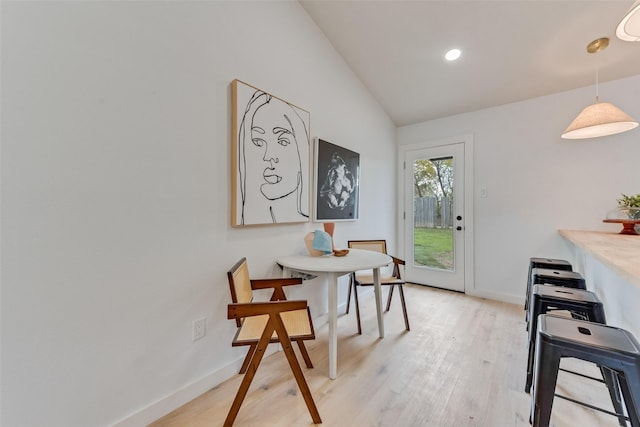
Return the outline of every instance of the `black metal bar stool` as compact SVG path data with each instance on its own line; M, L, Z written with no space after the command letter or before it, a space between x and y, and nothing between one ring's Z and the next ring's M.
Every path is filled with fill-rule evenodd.
M602 324L606 324L606 318L603 305L597 296L592 292L584 290L547 285L541 285L535 284L532 289L531 302L528 313L528 319L530 324L529 333L528 359L525 391L529 394L533 378L533 369L535 350L537 335L537 324L539 315L554 311L560 310L571 311L572 317L578 316L584 320Z
M527 373L525 391L529 394L532 383L534 359L537 334L537 322L540 314L544 314L552 311L563 310L571 312L572 317L591 322L602 324L606 323L605 311L602 303L595 293L589 291L556 286L537 284L533 286L530 309L528 313L530 323ZM599 382L604 382L608 389L616 413L622 413L623 407L620 397L619 386L614 375L610 370L600 367L603 379L586 376L586 377ZM627 426L622 416L619 420L622 426ZM577 372L567 371L573 374Z
M537 324L538 336L535 357L535 380L533 386L531 421L534 427L549 427L560 361L563 357L570 357L587 361L609 369L614 375L620 386L629 417L627 418L620 414L611 414L631 421L633 427L640 426L639 414L640 410L640 345L632 334L624 329L568 318L544 314L539 317ZM591 409L599 409L590 405Z
M535 257L531 257L529 261L529 265L527 279L526 299L525 302L524 310L528 311L530 295L531 291L532 283L532 270L535 268L551 269L555 270L568 271L573 271L572 264L568 261L560 259L546 258Z
M532 286L537 284L550 285L586 290L586 282L584 278L580 273L571 271L539 268L533 268L531 272L531 284ZM529 317L527 314L526 323L526 329L529 330ZM528 298L531 299L531 294L529 293Z

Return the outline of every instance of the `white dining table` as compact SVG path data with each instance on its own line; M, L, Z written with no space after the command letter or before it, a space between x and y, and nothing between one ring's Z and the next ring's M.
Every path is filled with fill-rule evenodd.
M368 250L350 249L346 256L338 257L332 255L324 256L297 255L277 257L276 262L284 268L284 274L289 274L293 271L305 273L326 278L328 285L328 313L329 335L329 377L335 380L337 373L337 310L338 300L337 295L338 277L357 271L373 269L374 287L378 323L379 337L384 339L384 324L382 308L382 301L380 279L380 268L390 264L392 261L391 257L385 254Z

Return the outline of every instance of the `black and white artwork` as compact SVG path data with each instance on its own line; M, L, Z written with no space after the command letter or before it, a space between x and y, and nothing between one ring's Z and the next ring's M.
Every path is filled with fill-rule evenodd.
M359 176L359 154L355 152L321 139L316 139L316 146L315 221L339 221L356 220L358 216Z
M309 221L310 201L310 163L311 143L309 133L310 113L286 101L238 80L233 80L232 85L233 136L232 163L233 176L232 183L232 226L260 225L303 222Z

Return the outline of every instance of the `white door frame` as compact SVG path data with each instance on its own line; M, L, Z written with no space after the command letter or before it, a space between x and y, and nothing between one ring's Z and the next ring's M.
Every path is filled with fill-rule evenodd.
M410 151L460 143L464 143L464 155L465 159L464 170L464 224L465 228L464 239L464 270L465 292L471 295L475 294L474 267L474 197L473 166L474 162L473 137L470 133L461 136L431 140L409 145L400 145L398 149L398 163L397 168L398 172L397 187L398 198L396 202L398 209L397 215L399 219L397 232L398 240L398 251L402 258L406 258L405 247L405 220L406 216L404 210L406 197L413 197L413 194L409 195L405 194L404 177L405 179L404 161L406 152Z

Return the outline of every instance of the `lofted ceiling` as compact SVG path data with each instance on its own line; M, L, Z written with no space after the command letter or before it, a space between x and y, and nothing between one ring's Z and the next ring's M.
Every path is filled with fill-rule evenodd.
M640 42L624 42L615 37L616 26L635 1L631 0L495 0L491 1L373 0L299 0L303 7L356 74L398 126L406 125L593 85L595 98L595 76L598 69L600 83L640 74ZM586 53L586 45L599 37L610 37L609 48L595 54ZM462 49L462 57L454 62L444 61L444 53L451 48ZM600 90L600 100L616 102L610 99Z

